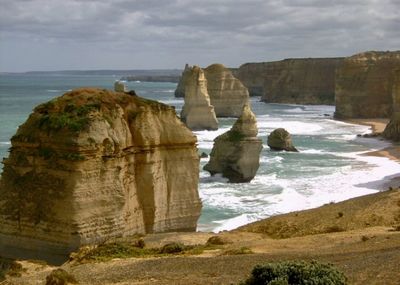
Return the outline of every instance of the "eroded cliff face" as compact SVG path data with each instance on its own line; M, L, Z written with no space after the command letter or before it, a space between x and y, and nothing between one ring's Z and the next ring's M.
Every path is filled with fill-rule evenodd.
M199 160L196 147L196 138L177 117L173 108L157 102L106 90L88 88L74 90L47 103L38 106L13 137L9 158L4 160L4 168L0 184L0 251L3 256L37 258L60 261L66 254L82 245L99 243L111 237L153 232L195 230L201 207L197 188Z
M392 101L393 99L392 113L390 121L386 127L383 133L383 136L388 139L390 139L396 141L400 141L400 69L399 69L394 72L395 73L394 78L392 89Z
M335 82L335 70L342 63L343 58L303 58L299 59L287 59L273 62L247 63L239 67L235 74L249 90L251 96L257 95L262 96L261 100L270 103L312 104L334 104Z
M229 182L237 183L248 182L254 178L259 167L259 160L262 147L262 140L257 137L258 131L256 118L249 105L246 104L240 117L235 123L229 131L215 138L214 143L209 162L204 166L204 170L208 171L212 175L220 173L225 177L229 179Z
M214 130L218 129L218 123L214 109L214 107L210 105L210 100L207 89L207 82L203 71L199 66L195 66L189 71L187 71L185 89L184 105L181 114L182 121L192 130Z
M390 52L378 52L372 51L362 53L346 58L341 67L337 70L336 79L336 106L335 117L340 118L388 118L392 110L392 92L394 76L394 70L400 68L400 51Z

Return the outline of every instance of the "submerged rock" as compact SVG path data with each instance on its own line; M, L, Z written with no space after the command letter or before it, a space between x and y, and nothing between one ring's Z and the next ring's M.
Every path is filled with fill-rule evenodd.
M192 130L214 130L218 129L218 122L214 111L214 107L210 105L210 101L207 89L207 81L205 78L203 70L199 66L195 66L189 71L187 71L186 78L184 104L181 114L182 121Z
M386 138L389 139L396 141L400 141L400 69L395 71L394 81L393 85L392 94L393 106L393 110L390 121L386 127L382 135Z
M117 80L119 81L115 81L114 86L114 91L117 92L127 92L127 89L125 84L124 83L124 82Z
M292 142L291 136L288 131L283 128L278 128L273 131L268 137L267 143L271 150L279 151L283 150L288 151L298 152L298 151L294 146Z
M4 160L4 168L0 182L0 253L4 257L46 259L52 262L61 262L72 251L84 245L97 244L113 237L167 231L195 231L202 204L198 192L199 159L196 147L196 138L177 117L174 108L154 101L101 89L83 88L74 90L37 107L13 137L9 158Z
M204 69L204 70L207 81L207 87L211 103L215 109L216 117L241 117L243 106L247 104L249 99L249 94L247 89L241 82L241 81L234 77L231 71L222 64L213 64Z
M204 170L208 171L212 175L221 172L224 177L228 178L230 182L238 183L251 181L255 176L259 166L259 159L262 148L262 141L257 136L258 132L256 118L247 103L243 108L242 114L229 131L217 137L214 141L214 145L210 157L210 161L204 166Z

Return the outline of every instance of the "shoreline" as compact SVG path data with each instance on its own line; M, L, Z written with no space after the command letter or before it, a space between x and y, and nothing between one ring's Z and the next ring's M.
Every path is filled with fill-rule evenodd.
M381 138L381 139L390 144L388 147L384 147L380 149L374 151L370 151L363 154L363 155L367 156L384 157L396 162L400 164L400 144L392 142L392 141ZM371 119L353 119L337 120L347 123L362 125L371 127L371 134L378 134L383 132L386 126L390 119L376 118ZM400 173L395 177L391 177L385 184L384 182L384 187L388 189L392 187L395 188L400 186Z

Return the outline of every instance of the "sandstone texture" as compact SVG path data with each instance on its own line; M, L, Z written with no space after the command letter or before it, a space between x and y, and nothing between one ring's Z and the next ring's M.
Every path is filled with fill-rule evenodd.
M123 83L125 82L119 81L115 81L114 86L114 91L119 92L127 92L127 89L125 84Z
M241 117L243 107L248 103L249 95L247 88L241 83L241 81L234 77L231 71L222 64L213 64L204 69L204 70L207 81L207 87L211 102L215 109L216 117Z
M2 256L46 259L55 262L62 262L65 255L83 245L96 244L113 237L144 233L171 231L195 231L201 207L198 191L199 160L196 147L196 138L188 128L180 121L172 107L153 101L121 93L116 93L102 89L83 88L74 90L37 107L13 137L9 158L4 160L4 167L0 185L0 251Z
M249 90L251 96L262 96L261 100L268 103L312 104L334 104L335 84L335 70L342 62L343 58L302 58L298 59L288 59L272 62L250 63L243 64L235 73L237 76Z
M185 89L184 105L181 114L182 121L192 130L214 130L218 129L218 122L214 111L214 107L210 105L210 100L207 89L207 82L203 71L199 66L195 66L189 71L187 71Z
M204 169L213 175L217 173L222 173L223 176L229 179L229 182L238 183L251 181L255 176L259 166L259 159L262 148L262 141L257 137L258 131L256 118L247 103L243 108L242 114L229 131L217 137L214 141L214 145L210 156L210 160L204 167Z
M392 113L390 121L386 127L382 135L386 138L389 139L396 141L400 141L400 69L399 69L395 71L395 73L394 80L392 90L392 101L393 99Z
M293 145L291 136L289 132L283 128L279 128L277 129L276 129L268 136L267 143L271 150L279 151L286 150L284 151L289 151L298 152L298 150Z
M181 76L174 94L176 98L177 97L185 97L185 87L187 79L190 75L192 68L192 67L187 64L186 64Z
M379 52L371 51L354 55L345 59L341 67L337 70L336 79L336 92L335 96L336 104L335 118L388 118L392 111L392 93L394 78L394 70L400 68L400 51L390 52Z

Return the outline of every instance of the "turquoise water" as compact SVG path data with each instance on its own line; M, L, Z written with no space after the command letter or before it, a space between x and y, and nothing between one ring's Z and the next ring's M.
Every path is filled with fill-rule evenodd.
M327 203L375 192L383 188L383 179L400 171L399 165L384 158L362 156L362 153L384 147L384 142L372 139L357 138L356 134L369 132L368 127L346 124L332 119L334 108L330 106L307 106L260 103L258 98L251 98L252 108L257 118L260 136L265 143L260 160L260 168L254 180L244 184L231 184L219 176L210 177L208 173L201 169L199 190L203 203L203 208L197 229L204 231L216 231L233 228L258 219L286 212L314 207ZM117 76L109 75L89 75L83 76L48 74L44 75L26 74L0 76L0 157L7 157L10 144L10 137L16 132L18 125L24 122L32 110L37 104L47 101L76 87L89 86L112 89ZM128 82L128 87L135 90L137 95L157 100L175 106L179 115L184 99L174 98L175 83ZM268 134L277 127L285 127L292 135L295 146L299 149L300 153L271 152L266 144ZM229 129L235 120L230 118L219 119L219 129L215 131L205 131L197 132L199 152L211 153L213 138ZM201 159L201 168L206 164L208 159Z

